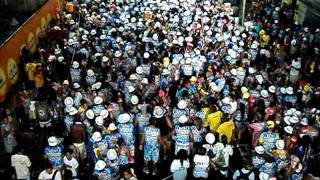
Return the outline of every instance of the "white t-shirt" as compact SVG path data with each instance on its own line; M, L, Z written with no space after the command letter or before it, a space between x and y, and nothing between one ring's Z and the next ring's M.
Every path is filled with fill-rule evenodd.
M170 168L171 172L175 173L174 172L176 171L185 169L189 168L190 165L189 160L183 160L183 166L181 166L181 163L179 159L177 159L173 160L173 161Z
M209 156L205 155L196 155L194 156L194 160L195 166L193 172L193 176L197 178L201 177L206 178L208 177L209 158Z
M26 156L21 154L16 154L11 156L11 166L15 168L16 173L17 177L17 179L27 179L30 175L29 168L31 165L30 159Z
M219 142L215 144L213 148L213 153L215 154L214 161L220 156L219 154L221 151L221 149L224 153L224 157L226 164L224 167L228 167L229 165L229 157L233 155L233 150L231 146L230 145L226 145L224 148L224 145L221 143Z
M72 159L70 160L67 159L65 155L63 159L64 164L66 167L66 169L68 169L72 171L73 178L74 177L78 176L77 175L77 173L76 169L77 169L79 165L78 161L74 158L72 156Z
M58 170L52 170L54 171L50 174L48 174L46 170L43 170L40 174L38 178L38 180L62 180L61 174L60 171L56 173L55 179L52 179L53 176L55 172L56 171Z

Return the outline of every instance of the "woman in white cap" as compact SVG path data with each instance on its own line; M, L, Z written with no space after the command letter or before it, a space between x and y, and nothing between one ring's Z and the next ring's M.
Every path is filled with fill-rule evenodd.
M192 138L192 132L190 128L186 123L188 121L188 117L185 115L181 115L178 119L179 124L175 125L173 135L173 139L175 142L175 154L177 154L180 149L184 149L187 150L188 154L190 153L190 148L192 145L193 136Z
M118 116L117 120L119 124L117 126L118 130L122 137L124 141L124 146L129 149L130 153L130 158L128 163L134 163L135 159L134 158L135 153L135 148L134 144L135 140L134 131L135 129L133 123L132 117L131 115L127 113L123 113Z
M116 127L115 123L110 123L107 129L108 133L106 134L105 139L109 145L109 148L116 148L118 141L121 137L121 135L117 130L117 125Z
M45 154L45 159L48 159L51 164L52 164L53 168L57 169L61 169L63 165L63 157L64 153L63 151L63 147L60 143L58 138L54 136L52 136L48 138L48 146L46 146L44 150Z
M255 152L254 154L251 158L252 164L255 169L259 169L265 162L264 156L263 155L265 154L265 150L264 150L263 146L257 146L254 148Z
M90 157L96 162L97 161L100 159L104 159L105 155L106 157L106 152L108 148L108 144L106 140L104 139L103 138L101 132L95 131L92 135L90 139L89 140L88 145L88 149Z

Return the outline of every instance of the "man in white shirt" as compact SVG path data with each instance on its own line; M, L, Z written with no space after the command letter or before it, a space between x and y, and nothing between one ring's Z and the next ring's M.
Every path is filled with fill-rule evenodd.
M71 155L72 153L71 151L73 150L68 150L70 151L67 151L63 159L64 164L65 168L65 169L73 171L72 172L72 174L73 178L77 177L77 169L79 165L78 161Z
M62 180L62 178L61 174L59 170L53 169L52 165L48 163L47 166L48 167L39 174L38 180Z
M27 157L29 156L23 155L24 148L18 147L18 151L17 154L12 155L11 158L11 166L15 168L16 176L17 179L24 179L29 180L30 178L30 173L29 168L31 167L31 163L29 158Z

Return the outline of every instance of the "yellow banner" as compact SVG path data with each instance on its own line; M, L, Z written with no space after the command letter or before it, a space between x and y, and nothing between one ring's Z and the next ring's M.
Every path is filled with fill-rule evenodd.
M19 75L19 71L24 71L18 69L19 59L21 50L25 45L32 53L36 51L37 47L38 40L39 34L46 31L52 19L56 17L57 12L60 8L59 0L49 0L21 27L0 49L0 102L3 102L12 85L16 83L18 79Z

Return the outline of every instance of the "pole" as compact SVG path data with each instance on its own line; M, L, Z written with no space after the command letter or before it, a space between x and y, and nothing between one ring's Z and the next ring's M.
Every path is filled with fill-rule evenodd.
M242 0L241 3L242 1L241 8L241 12L240 10L241 14L241 24L243 27L245 14L246 6L246 0Z

